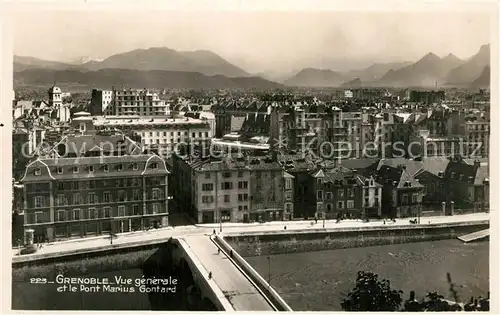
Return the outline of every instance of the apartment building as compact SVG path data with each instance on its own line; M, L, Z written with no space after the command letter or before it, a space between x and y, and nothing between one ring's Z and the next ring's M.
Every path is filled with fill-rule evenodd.
M489 157L489 153L490 149L489 147L490 125L489 117L485 115L473 115L475 116L465 118L465 125L464 129L465 133L466 149L466 155L468 156L480 158L483 157Z
M24 230L33 229L36 237L41 237L50 241L71 238L78 238L111 233L118 233L139 230L154 226L168 226L168 176L169 172L163 159L155 155L132 155L123 157L105 156L65 158L37 159L29 164L21 181L24 186Z
M224 157L220 159L208 158L193 158L174 155L172 159L173 165L173 180L176 199L180 208L188 212L193 219L199 223L228 222L248 222L282 220L289 220L293 218L293 176L285 172L280 164L269 158L236 158Z
M113 98L113 90L103 90L93 89L91 93L91 100L89 108L90 114L96 116L112 112L107 108L112 104Z
M163 155L169 156L175 151L176 147L179 143L190 143L203 145L207 148L213 135L209 121L203 118L198 119L187 117L173 117L175 118L166 117L142 118L137 116L127 117L101 117L94 117L93 123L96 130L117 129L126 132L133 132L141 137L143 147L156 149Z
M318 218L325 218L329 219L343 217L359 218L374 217L379 217L381 213L382 186L375 181L373 177L367 178L359 174L355 171L340 166L333 169L325 171L321 169L315 171L311 173L310 187L315 196L316 210L315 216Z
M146 89L126 89L100 90L93 89L90 106L90 111L92 115L132 116L136 115L143 116L166 116L170 115L170 106L164 101L160 99L158 94Z

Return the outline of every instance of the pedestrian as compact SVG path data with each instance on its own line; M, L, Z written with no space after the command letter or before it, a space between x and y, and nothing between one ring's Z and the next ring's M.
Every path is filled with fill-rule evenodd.
M220 248L218 248L218 254L220 254Z
M284 230L288 229L286 228L288 227L284 226Z
M216 233L215 229L213 229L213 235L217 234Z
M230 253L230 257L233 258L233 251L231 249Z
M384 226L386 224L386 220L384 218L383 222Z
M210 271L208 275L208 279L211 279L212 277L212 272Z

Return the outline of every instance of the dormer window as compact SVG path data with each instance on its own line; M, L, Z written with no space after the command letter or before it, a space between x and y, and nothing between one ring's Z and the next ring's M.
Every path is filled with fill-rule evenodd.
M74 167L73 168L73 173L78 173L79 172L79 168L76 166Z
M152 163L152 169L153 169L157 170L158 168L158 163Z
M109 172L109 165L105 164L104 167L104 172Z
M34 173L36 176L40 176L41 174L41 169L40 168L36 168Z
M88 171L89 169L89 173L93 173L94 171L94 167L92 164L90 167L89 165Z
M137 163L133 163L133 170L138 170L138 164Z
M124 170L123 169L123 165L122 164L118 164L117 166L117 170L120 171Z
M59 174L63 174L63 168L61 167L57 167L57 173Z

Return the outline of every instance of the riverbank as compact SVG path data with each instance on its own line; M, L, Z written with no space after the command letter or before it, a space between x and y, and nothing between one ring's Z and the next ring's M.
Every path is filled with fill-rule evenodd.
M374 227L335 229L326 230L322 229L305 231L287 231L237 234L233 233L225 236L226 241L241 255L245 257L294 253L351 248L408 243L453 239L463 235L489 228L489 221L479 221L477 222L467 222L440 224Z

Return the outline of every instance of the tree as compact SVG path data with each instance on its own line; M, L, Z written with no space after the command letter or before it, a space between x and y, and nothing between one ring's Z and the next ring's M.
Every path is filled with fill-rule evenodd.
M357 276L356 287L349 293L347 298L341 303L342 309L346 311L397 311L401 305L402 301L401 295L404 291L392 289L388 280L384 279L379 279L378 275L371 272L360 271Z

